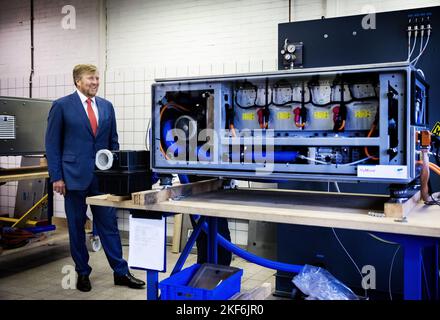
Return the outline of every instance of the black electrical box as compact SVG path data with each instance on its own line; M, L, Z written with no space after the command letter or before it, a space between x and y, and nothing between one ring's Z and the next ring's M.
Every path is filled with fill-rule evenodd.
M98 177L100 193L111 194L120 196L129 195L132 193L151 189L151 176L149 151L132 151L126 150L124 151L110 151L112 155L112 164L110 168L106 170L96 169L95 173Z

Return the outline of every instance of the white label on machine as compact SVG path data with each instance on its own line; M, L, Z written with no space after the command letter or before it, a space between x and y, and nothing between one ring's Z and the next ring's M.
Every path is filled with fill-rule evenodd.
M393 165L359 165L357 168L357 176L364 178L384 178L399 179L403 179L407 178L407 166Z
M0 139L16 139L15 124L15 116L7 115L0 115Z
M129 255L128 264L130 267L160 271L165 271L166 232L166 219L162 217L162 219L153 219L135 218L130 214L129 225Z

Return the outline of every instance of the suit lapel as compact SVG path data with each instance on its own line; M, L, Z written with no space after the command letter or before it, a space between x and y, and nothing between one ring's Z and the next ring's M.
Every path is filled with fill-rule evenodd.
M82 102L77 92L75 92L71 95L73 95L74 105L76 109L78 114L80 114L80 116L87 129L92 136L93 136L93 134L89 119L87 115Z

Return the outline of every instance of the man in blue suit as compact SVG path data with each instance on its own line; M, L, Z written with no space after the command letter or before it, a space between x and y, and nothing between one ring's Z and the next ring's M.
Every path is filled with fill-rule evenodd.
M78 274L77 289L81 291L91 291L89 276L92 270L88 263L89 257L85 241L85 227L87 206L85 202L86 197L99 194L97 178L94 173L96 152L101 149L118 150L119 146L114 108L110 102L96 95L99 85L99 75L96 66L83 64L73 67L73 79L77 90L73 93L54 101L48 117L48 123L46 135L46 150L50 179L53 184L53 190L65 196L65 210L68 222L71 254L76 266L75 270ZM114 285L124 285L133 288L141 288L146 284L130 274L127 263L122 256L122 250L115 209L107 207L91 206L94 221L104 250L110 265L114 272Z

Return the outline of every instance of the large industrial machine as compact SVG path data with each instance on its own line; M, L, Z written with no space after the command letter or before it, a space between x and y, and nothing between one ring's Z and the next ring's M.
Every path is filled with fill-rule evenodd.
M440 7L425 8L306 21L278 24L278 67L280 71L292 68L321 68L331 66L359 65L407 61L416 72L429 83L429 109L425 110L425 125L431 130L440 118L440 110L435 106L440 97L440 92L437 88L440 81L440 77L437 71L440 67L437 55L439 48L439 34L434 30L439 23ZM357 290L360 295L366 295L359 281L360 277L355 267L369 264L376 266L376 290L369 293L370 297L379 297L383 299L400 298L403 292L403 251L399 245L381 241L368 233L348 230L279 224L276 229L278 261L304 263L323 266L344 283ZM292 182L280 184L279 188L351 192L371 194L393 194L392 188L386 183L329 184L320 182ZM291 282L292 275L278 271L276 279L276 292L282 295L291 295L295 289ZM423 295L426 299L437 294L433 284L438 282L438 274L434 271L426 269L424 277ZM438 260L438 250L433 248L424 250L423 255L425 266ZM431 193L440 189L440 181L438 175L430 174ZM416 89L411 93L414 107L418 108L420 101L417 97L420 91ZM435 141L431 150L439 165L437 147ZM291 53L292 47L300 49ZM413 125L414 120L407 120ZM413 119L418 118L413 114ZM304 245L298 246L299 242Z
M440 67L434 53L438 50L438 38L432 27L438 25L439 7L402 11L280 24L278 32L278 71L273 72L169 79L158 79L152 88L152 113L151 166L155 172L186 174L276 182L280 188L315 190L329 190L329 182L335 182L335 188L343 192L390 193L392 197L406 198L420 187L421 150L429 147L428 131L440 117L437 108L427 108L440 98L440 91L435 89L440 79L436 71ZM277 238L276 259L281 262L319 265L325 267L342 281L362 294L358 273L352 264L373 264L378 272L376 295L383 297L402 294L402 254L395 245L376 239L366 232L338 230L339 237L334 229L279 224L275 230L277 235L265 238ZM292 296L292 274L277 272L276 293ZM432 189L437 190L438 178L431 175ZM428 271L425 277L434 281L439 276ZM248 243L259 243L265 231ZM423 252L424 259L430 259L432 252ZM342 251L340 238L346 244Z
M0 155L5 156L40 154L45 154L44 138L47 122L47 116L53 101L48 100L8 97L0 97Z
M426 129L428 98L428 86L419 73L406 64L387 64L334 68L302 69L267 73L201 78L159 80L153 87L153 131L152 148L158 152L153 153L152 166L157 172L194 174L253 179L357 181L368 182L409 183L416 178L417 149L421 146L417 132Z

